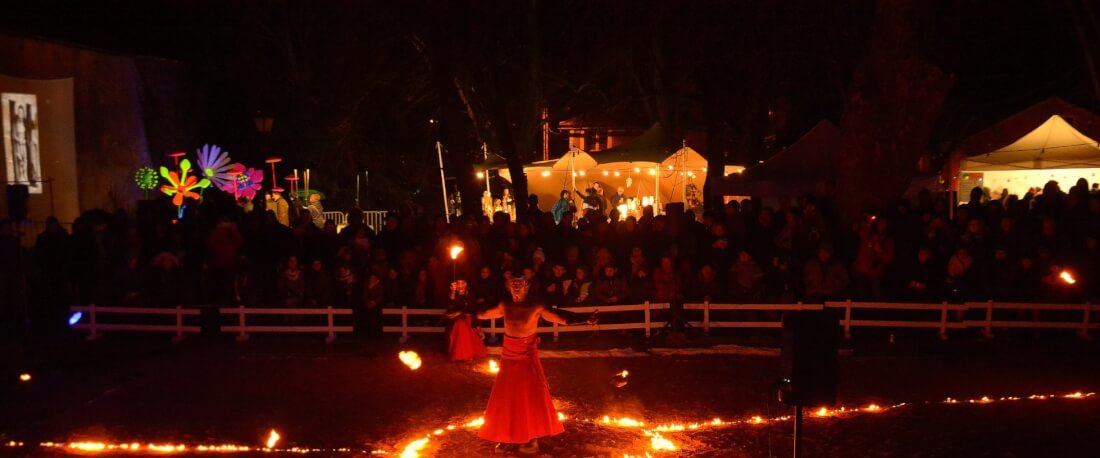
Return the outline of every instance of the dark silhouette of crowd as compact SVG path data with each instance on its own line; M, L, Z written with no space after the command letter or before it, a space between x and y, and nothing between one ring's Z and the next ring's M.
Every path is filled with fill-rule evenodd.
M298 212L289 227L279 223L272 212L193 208L178 222L157 212L117 213L89 212L73 223L71 233L51 218L30 252L21 252L7 223L2 230L4 297L10 319L14 302L25 301L31 319L62 324L68 305L79 304L167 307L182 305L234 305L288 307L351 307L364 330L376 331L382 307L447 307L452 280L466 279L473 306L491 306L505 297L505 276L522 274L531 282L530 293L549 306L636 304L642 302L783 303L840 300L927 302L1001 301L1078 302L1097 299L1100 280L1100 199L1082 179L1066 192L1054 181L1021 197L975 189L968 201L951 211L947 200L924 191L912 201L902 199L892 208L845 221L840 218L835 196L782 198L764 206L759 199L727 202L720 210L657 215L647 206L641 217L620 219L616 209L609 216L591 209L579 220L567 209L556 215L538 207L537 198L518 210L520 222L510 222L508 214L457 217L450 222L405 210L392 212L377 231L363 224L360 210L349 211L348 224L339 231L331 220L319 226L307 211ZM452 261L449 249L458 244L465 249Z

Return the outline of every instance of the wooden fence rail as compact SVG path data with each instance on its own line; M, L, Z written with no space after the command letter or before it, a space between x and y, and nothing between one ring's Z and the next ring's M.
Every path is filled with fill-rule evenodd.
M1079 304L1045 304L1023 303L1009 303L989 301L985 302L972 302L965 305L971 309L984 310L984 316L983 320L964 320L965 325L969 327L981 328L984 336L989 339L993 337L992 328L1069 329L1077 330L1077 336L1087 340L1092 340L1088 332L1092 329L1100 329L1100 322L1093 322L1091 315L1098 310L1091 303ZM1028 310L1038 314L1051 311L1081 312L1081 318L1071 321L1037 320L1035 315L1032 320L994 320L994 312L999 310Z
M602 315L626 312L643 312L643 322L614 323L608 324L560 326L556 324L538 327L537 332L544 333L552 333L554 341L558 341L562 332L587 332L605 330L621 330L644 329L647 337L651 334L653 328L658 328L665 325L665 321L652 321L651 312L655 310L669 309L669 304L665 303L654 304L647 302L642 304L607 306L563 307L562 310L577 313L590 313L598 311ZM410 333L440 333L444 331L444 326L431 326L409 325L409 316L440 316L446 311L443 309L415 309L404 307L398 308L382 309L383 315L397 315L401 317L401 326L383 326L383 332L400 332L403 339L407 338ZM497 333L497 320L489 320L490 324L489 333L494 337Z
M219 312L223 315L236 315L238 325L222 325L220 328L222 332L238 333L237 341L242 342L248 340L250 332L296 333L327 333L326 342L330 343L334 341L338 332L348 333L353 331L353 326L347 325L335 325L335 315L352 315L352 309L337 309L330 306L325 308L247 308L242 306L220 308ZM247 325L246 317L250 315L284 315L327 316L327 324L322 326L314 325Z
M94 340L100 337L100 331L174 332L173 341L178 342L184 340L187 333L197 333L201 330L199 326L184 325L184 316L197 316L201 312L197 309L177 307L171 308L115 307L105 307L92 304L87 306L73 306L69 308L72 313L81 313L80 320L70 326L75 329L88 330L87 340ZM171 314L175 318L173 324L148 324L104 323L99 315L163 316Z

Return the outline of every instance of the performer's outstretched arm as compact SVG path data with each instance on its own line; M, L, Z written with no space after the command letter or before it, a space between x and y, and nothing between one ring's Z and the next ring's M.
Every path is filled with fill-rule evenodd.
M551 323L561 325L565 325L569 324L566 319L554 312L549 309L544 307L540 309L540 314L541 318Z
M504 316L503 304L499 304L495 307L482 311L477 314L477 319L491 319L500 318Z

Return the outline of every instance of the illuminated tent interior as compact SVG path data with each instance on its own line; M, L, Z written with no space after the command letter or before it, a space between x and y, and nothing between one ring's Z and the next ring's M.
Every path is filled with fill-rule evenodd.
M1042 187L1047 181L1057 180L1064 191L1080 178L1085 178L1090 184L1097 181L1097 174L1100 170L1100 144L1073 127L1062 116L1054 114L1040 125L1010 144L982 154L965 157L960 167L960 191L965 193L974 186L988 187L996 196L1004 189L1008 189L1010 193L1022 196L1029 187Z
M560 158L528 164L524 168L527 175L529 192L537 195L541 206L546 210L556 202L561 191L570 189L574 184L578 195L573 195L579 209L584 190L599 183L608 199L621 186L628 198L636 199L633 213L640 212L640 207L655 201L655 188L660 190L659 204L684 201L686 183L701 192L706 179L707 160L693 149L671 139L660 124L656 124L633 141L616 148L590 153L576 149L565 153ZM484 170L495 170L499 176L510 181L510 173L501 161L490 161L480 167ZM738 173L743 167L726 165L726 173ZM492 195L497 196L499 192L494 190Z
M750 196L766 198L772 197L793 196L819 191L827 180L835 179L838 175L840 131L835 125L826 120L822 120L796 142L760 164L748 168L739 174L726 174L719 189L726 196Z

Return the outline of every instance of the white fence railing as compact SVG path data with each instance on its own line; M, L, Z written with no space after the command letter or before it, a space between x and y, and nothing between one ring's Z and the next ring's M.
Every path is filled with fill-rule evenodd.
M966 324L961 321L952 319L949 312L956 312L956 316L961 318L961 314L968 310L967 305L951 304L944 302L936 304L901 303L859 302L846 301L842 302L825 302L825 308L844 309L843 317L840 322L846 339L851 339L851 327L884 327L907 328L934 328L938 330L940 339L947 340L947 329L965 328ZM888 310L927 311L938 312L938 320L893 320L871 319L853 319L852 315L854 310Z
M80 320L70 326L75 329L85 330L89 332L87 339L92 341L100 336L100 331L174 332L173 341L183 341L187 333L197 333L201 330L199 326L184 324L184 316L197 316L201 312L197 309L177 307L173 308L112 307L103 307L92 304L87 306L74 306L69 308L72 313L81 312ZM144 317L141 319L153 319L152 317L174 316L174 320L171 324L121 323L103 322L101 315L126 315Z
M711 311L722 311L757 312L788 311L815 310L820 311L824 307L820 304L712 304L706 301L702 303L684 303L684 310L703 310L703 316L702 321L687 321L687 323L696 326L702 326L705 334L709 335L711 327L720 328L782 328L781 317L777 320L727 321L715 321L711 319Z
M964 320L965 325L969 327L982 328L983 335L987 338L992 338L992 328L998 328L1068 329L1077 330L1078 336L1084 339L1092 339L1089 335L1090 329L1100 329L1100 322L1093 322L1091 315L1098 309L1089 303L1081 304L1048 304L1008 303L990 301L965 304L971 309L977 309L984 310L984 318L980 320ZM1032 318L1036 318L1044 312L1060 311L1065 312L1080 312L1080 318L1071 321L1031 320L994 320L994 313L999 310L1031 311L1035 314ZM1068 317L1074 313L1067 313Z
M388 211L362 211L363 223L376 232L380 231L384 225ZM348 214L344 212L334 211L323 212L323 216L326 221L333 221L338 227L342 227L348 225Z
M241 342L249 340L249 332L291 333L327 333L326 342L330 343L334 341L338 332L348 333L353 331L353 326L347 325L335 325L335 315L352 315L353 311L348 309L328 307L324 308L249 308L241 306L220 308L219 312L223 315L237 315L237 325L222 325L220 328L222 332L238 333L237 341ZM248 315L315 316L324 316L328 319L326 325L250 325L246 323Z
M601 316L626 312L643 312L642 322L611 323L591 325L586 324L580 325L560 326L556 324L538 327L536 332L545 333L552 333L554 341L558 341L561 332L587 332L605 330L626 330L643 329L647 337L651 335L652 329L662 327L667 323L663 321L653 321L651 313L655 310L665 310L669 308L669 303L652 303L646 302L642 304L607 306L565 307L561 310L577 313L592 313L598 311ZM412 309L407 307L382 309L383 315L397 315L401 317L401 326L383 326L383 332L400 332L403 338L408 337L409 333L440 333L444 331L444 326L409 325L409 316L430 316L439 317L444 313L445 309ZM495 336L497 332L497 320L490 320L489 334Z
M377 233L383 228L388 211L363 211L363 223L368 226Z
M338 227L342 227L347 225L347 214L343 212L333 211L322 212L323 218L327 221L332 221Z

